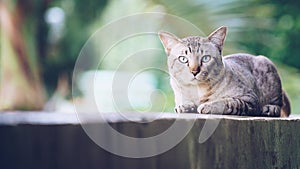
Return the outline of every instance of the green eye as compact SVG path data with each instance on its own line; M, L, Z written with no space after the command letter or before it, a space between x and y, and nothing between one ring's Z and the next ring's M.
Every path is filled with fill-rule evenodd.
M184 56L179 56L178 59L181 63L187 63L188 61L188 59Z
M205 63L210 61L211 60L211 56L210 55L206 55L202 57L202 62L204 62Z

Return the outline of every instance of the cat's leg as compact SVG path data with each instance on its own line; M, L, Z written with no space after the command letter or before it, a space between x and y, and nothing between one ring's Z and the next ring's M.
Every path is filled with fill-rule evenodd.
M227 114L229 113L225 113L229 110L227 109L226 111L226 101L224 100L218 100L220 101L207 102L199 105L197 109L197 112L201 114ZM229 111L231 111L230 109Z
M175 112L180 113L197 113L197 107L194 103L190 102L187 102L181 105L176 106L175 108Z
M202 104L197 108L197 112L203 114L217 114L236 115L257 115L261 112L259 110L258 112L257 102L248 100L246 101L241 99L235 98L224 98L226 99L222 99L215 101L211 102L207 102Z
M274 117L278 117L280 116L280 112L281 110L280 106L276 105L267 105L263 106L262 116Z

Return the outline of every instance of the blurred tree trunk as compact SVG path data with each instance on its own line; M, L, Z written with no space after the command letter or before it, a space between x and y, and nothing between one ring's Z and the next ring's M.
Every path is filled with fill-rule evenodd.
M1 43L0 51L1 49L0 66L0 110L38 110L43 108L45 101L45 92L40 78L39 69L37 62L35 38L35 34L34 15L32 15L32 3L36 3L36 1L20 0L0 0L0 33Z

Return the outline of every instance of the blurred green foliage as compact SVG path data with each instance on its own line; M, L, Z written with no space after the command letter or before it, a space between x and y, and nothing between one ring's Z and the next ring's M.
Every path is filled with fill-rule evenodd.
M290 0L286 1L276 0L254 0L249 2L248 6L244 9L240 10L248 14L248 17L253 17L255 20L251 24L247 25L246 24L247 28L240 32L241 38L239 41L240 44L249 51L255 54L262 54L267 56L274 60L288 65L296 68L300 70L300 59L298 55L299 51L300 41L299 43L300 35L300 15L299 11L300 5L299 1L294 1Z
M57 7L61 8L64 12L65 17L64 21L63 32L59 40L53 43L49 42L50 37L49 30L50 25L48 25L44 19L41 23L48 26L48 29L44 32L43 37L48 34L48 41L46 42L47 48L43 53L45 55L43 59L41 59L43 70L43 77L48 90L50 94L56 89L57 82L59 75L63 74L67 74L71 78L75 62L83 46L91 35L92 34L89 30L89 26L98 20L101 16L103 10L107 4L107 0L89 0L85 1L77 0L53 0L50 6L48 6L48 10L53 7Z

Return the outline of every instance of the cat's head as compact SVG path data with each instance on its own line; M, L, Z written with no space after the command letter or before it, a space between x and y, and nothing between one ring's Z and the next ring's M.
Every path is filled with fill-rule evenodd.
M226 35L227 27L220 27L212 33L207 37L194 36L181 39L170 33L162 31L159 32L159 36L162 43L164 47L165 51L168 56L168 63L169 71L170 75L174 77L180 84L192 84L192 85L214 81L218 76L224 68L222 60L222 53L223 45Z

